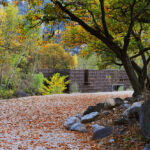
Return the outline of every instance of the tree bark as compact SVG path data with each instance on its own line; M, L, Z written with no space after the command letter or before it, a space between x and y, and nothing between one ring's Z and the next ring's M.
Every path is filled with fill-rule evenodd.
M19 59L12 72L9 78L8 79L6 86L6 89L9 89L9 85L11 80L13 77L18 66L21 61L24 54L24 53L23 51Z
M0 78L0 88L2 86L3 76L3 65L4 65L2 61L1 67Z
M129 57L126 55L124 57L123 55L121 59L124 67L128 76L132 86L134 90L134 96L139 95L143 94L142 93L142 89L137 76L135 72Z

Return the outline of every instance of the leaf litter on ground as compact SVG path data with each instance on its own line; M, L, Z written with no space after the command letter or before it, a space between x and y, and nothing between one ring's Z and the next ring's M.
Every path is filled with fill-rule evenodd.
M92 135L92 131L91 124L86 124L88 129L88 133L79 133L75 131L70 131L66 130L63 126L65 120L69 117L84 112L89 105L95 105L98 103L106 101L108 98L119 97L124 98L132 95L132 92L104 92L100 93L96 93L74 94L63 94L59 95L39 96L35 96L16 99L6 100L1 100L0 103L0 148L3 149L11 149L15 150L20 149L26 149L30 150L35 149L66 150L85 150L108 149L113 147L109 140L116 137L117 142L120 140L119 144L127 143L128 140L124 141L119 136L117 137L110 136L107 138L96 141L91 140ZM111 114L92 123L97 123L101 125L111 125L113 116L115 118L115 112L113 115Z

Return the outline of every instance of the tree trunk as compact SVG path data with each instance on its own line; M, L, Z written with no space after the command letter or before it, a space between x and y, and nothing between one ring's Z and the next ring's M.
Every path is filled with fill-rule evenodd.
M22 59L24 53L23 51L17 63L13 69L11 74L9 78L8 79L6 86L6 89L9 89L9 85L11 80L13 77L18 66Z
M128 76L132 86L134 90L134 95L132 96L141 95L142 93L142 89L137 76L135 72L134 73L134 69L131 62L129 57L127 55L125 56L126 55L122 56L122 60L121 58L124 67Z
M1 66L0 79L0 88L2 86L3 76L3 69L4 63L2 62Z

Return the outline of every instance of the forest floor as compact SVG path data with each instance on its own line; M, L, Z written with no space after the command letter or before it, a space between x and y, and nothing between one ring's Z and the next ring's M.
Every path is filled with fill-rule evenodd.
M64 128L63 125L66 119L71 116L75 115L79 113L83 113L89 105L94 105L97 103L106 101L108 98L119 97L123 98L128 97L132 95L132 91L127 91L125 92L115 92L78 94L68 94L45 96L35 96L16 99L6 100L1 100L0 103L0 150L6 149L15 150L19 150L17 149L26 150L70 150L68 149L75 150L94 150L98 149L100 150L100 146L103 145L102 141L95 141L91 140L92 135L92 131L91 124L85 124L88 129L88 133L80 133L73 131L69 131ZM108 118L112 119L110 115ZM99 121L95 123L100 123Z

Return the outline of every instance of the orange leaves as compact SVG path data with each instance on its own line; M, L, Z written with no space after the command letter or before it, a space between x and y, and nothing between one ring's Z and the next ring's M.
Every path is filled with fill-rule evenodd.
M19 1L13 1L13 3L16 7L19 3Z
M65 49L58 44L56 43L49 43L46 41L44 41L42 46L41 47L41 48L38 52L38 53L40 56L41 61L42 65L43 68L64 69L68 69L73 67L77 64L74 63L74 59L72 55L70 54L72 53L66 52L65 53Z
M1 132L4 134L5 132L4 128Z
M0 109L1 109L0 114L1 118L0 123L0 132L1 138L0 143L0 147L4 149L35 149L45 149L68 150L76 149L81 150L85 149L90 150L101 150L103 145L95 141L91 141L92 134L92 130L88 124L88 133L80 133L68 131L62 126L66 118L76 114L81 113L90 105L94 105L105 100L110 97L118 97L120 94L114 95L110 94L104 95L106 94L88 94L64 95L42 96L36 96L25 98L16 99L9 101L1 102ZM130 95L123 95L122 93L121 97L125 97ZM142 147L141 143L139 143L139 147ZM6 128L2 128L5 126Z

